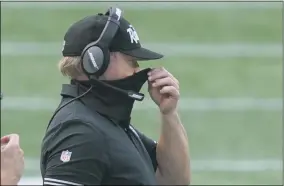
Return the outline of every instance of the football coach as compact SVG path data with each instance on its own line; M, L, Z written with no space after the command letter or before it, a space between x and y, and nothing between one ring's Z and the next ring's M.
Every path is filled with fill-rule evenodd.
M177 110L179 98L179 84L177 79L170 73L163 68L145 69L139 69L138 61L159 59L164 56L142 47L137 33L132 25L124 18L120 9L111 7L106 13L88 16L72 24L64 36L64 45L62 51L63 57L59 63L59 68L63 75L71 79L70 84L63 84L61 93L62 99L49 122L42 144L41 155L41 172L44 185L175 185L190 185L189 151L187 134L180 120ZM148 82L150 96L159 108L161 120L161 133L157 143L137 130L131 123L131 114L134 101L143 101L144 95L139 92L145 82Z

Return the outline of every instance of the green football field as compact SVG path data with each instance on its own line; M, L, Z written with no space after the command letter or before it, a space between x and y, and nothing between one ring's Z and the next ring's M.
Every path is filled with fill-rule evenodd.
M282 63L281 46L282 32L281 3L259 8L239 6L231 6L220 8L222 4L212 6L181 7L177 6L163 8L149 3L149 8L141 7L137 4L124 9L124 16L130 21L137 31L142 44L149 45L165 54L165 58L158 61L141 62L141 67L156 67L163 66L179 79L181 88L180 115L183 123L188 133L192 163L192 184L264 184L268 185L277 184L282 184L282 141ZM41 141L47 124L60 99L61 83L68 83L68 79L62 77L57 68L57 63L61 57L60 51L65 31L75 21L85 16L105 11L107 7L95 3L85 4L81 3L76 7L67 2L65 6L52 7L45 5L36 6L19 4L11 6L7 3L2 3L1 14L1 89L4 93L1 111L1 136L11 133L20 133L21 143L27 162L25 176L38 176L40 147ZM146 103L136 103L137 108L133 112L133 124L143 132L154 139L158 138L160 125L158 109L152 104L148 104L149 100L146 84L142 91L147 94Z

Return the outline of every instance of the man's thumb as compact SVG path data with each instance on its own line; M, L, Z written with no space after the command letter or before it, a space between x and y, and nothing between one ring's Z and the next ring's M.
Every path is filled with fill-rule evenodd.
M7 144L9 142L10 138L9 136L4 136L2 137L1 138L1 145Z
M7 145L19 145L19 135L17 134L10 134L9 137L9 141Z

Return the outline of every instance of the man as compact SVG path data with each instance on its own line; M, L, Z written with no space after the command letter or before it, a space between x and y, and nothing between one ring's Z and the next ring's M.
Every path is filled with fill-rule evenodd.
M17 185L22 175L24 167L24 160L23 151L20 147L19 142L19 136L16 134L11 134L1 138L1 185Z
M48 127L42 144L41 169L44 185L66 184L71 185L158 185L166 184L175 185L188 185L190 180L188 139L177 112L177 108L179 97L179 85L177 79L163 68L149 69L140 70L137 61L160 59L162 55L141 47L137 32L129 22L119 14L120 24L118 29L108 48L110 50L109 63L102 74L93 80L84 72L82 64L85 58L80 55L90 43L99 39L103 32L109 16L101 14L86 17L76 22L69 28L64 37L63 58L59 63L59 67L62 74L71 78L71 83L63 85L61 94L62 100ZM158 105L162 124L160 137L157 143L144 135L130 124L131 116L134 100L120 90L130 90L134 92L139 92L142 86L147 80L151 98ZM88 50L93 66L97 68L98 59Z

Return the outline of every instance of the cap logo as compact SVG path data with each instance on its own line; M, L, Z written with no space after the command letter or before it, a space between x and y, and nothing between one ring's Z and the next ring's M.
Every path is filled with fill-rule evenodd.
M128 33L132 44L133 43L135 42L137 44L139 42L139 38L137 33L133 26L131 25L129 25L129 28L127 30Z

